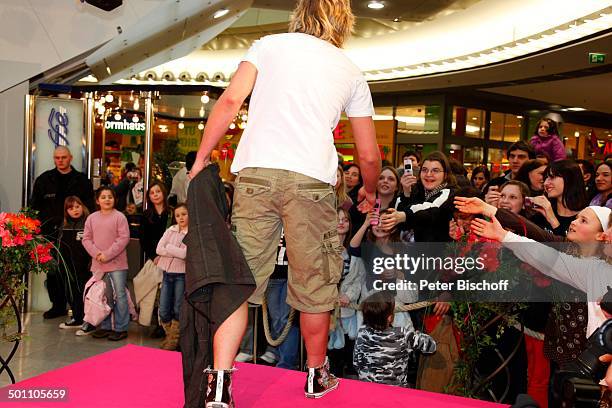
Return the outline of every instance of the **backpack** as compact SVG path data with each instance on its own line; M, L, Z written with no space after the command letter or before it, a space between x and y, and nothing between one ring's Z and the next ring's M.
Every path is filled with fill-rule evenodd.
M96 279L96 277L92 277L85 285L84 298L84 321L94 326L98 326L110 313L111 309L108 304L105 293L106 285L104 281Z

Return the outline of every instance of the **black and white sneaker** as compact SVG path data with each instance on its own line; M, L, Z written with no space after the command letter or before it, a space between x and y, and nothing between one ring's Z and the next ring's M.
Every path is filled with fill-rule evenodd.
M95 331L96 331L96 327L86 322L82 324L82 327L74 334L77 336L85 336L89 335Z
M305 385L305 396L308 398L320 398L329 392L335 390L339 385L339 379L329 372L329 361L327 356L324 363L322 366L314 368L308 368L308 372L307 381Z
M60 324L59 327L61 329L80 329L83 324L82 320L81 323L73 318L72 318L67 321Z

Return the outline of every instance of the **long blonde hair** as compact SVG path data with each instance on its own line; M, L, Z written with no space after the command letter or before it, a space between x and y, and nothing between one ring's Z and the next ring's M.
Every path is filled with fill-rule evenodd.
M335 46L341 48L350 35L353 29L355 19L350 7L350 0L298 0L297 4L292 16L289 27L289 32L295 32L308 34L329 42Z
M344 179L344 172L341 166L338 165L337 172L340 172L340 180L335 187L336 197L336 209L342 206L344 202L350 199L346 191L346 187Z

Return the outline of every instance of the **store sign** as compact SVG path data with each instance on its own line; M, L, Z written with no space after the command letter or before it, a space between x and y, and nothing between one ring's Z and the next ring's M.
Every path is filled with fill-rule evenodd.
M124 119L121 121L107 120L105 123L105 128L107 132L119 134L138 135L145 135L146 124L143 122L135 122Z
M35 177L50 169L54 168L53 152L57 146L65 146L69 148L73 157L72 164L75 169L82 171L85 167L86 154L84 133L84 101L80 99L72 99L37 97L35 101L34 136L33 142L34 146L32 161L34 165L34 173Z
M197 128L197 126L192 126L187 125L182 129L178 128L178 137L179 141L178 145L179 153L186 154L191 151L197 151L199 147L202 135L202 131Z

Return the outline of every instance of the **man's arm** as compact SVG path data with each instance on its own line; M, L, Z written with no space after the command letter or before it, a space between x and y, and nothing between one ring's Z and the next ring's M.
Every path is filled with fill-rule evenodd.
M376 139L376 135L373 118L369 116L367 117L349 117L358 154L360 167L367 199L370 204L374 204L378 179L381 169L380 155Z
M215 104L207 123L194 165L191 170L189 176L193 178L206 166L212 151L218 144L220 139L224 136L230 124L242 105L247 96L250 94L254 87L257 76L257 69L251 62L242 62L239 67L227 88Z

